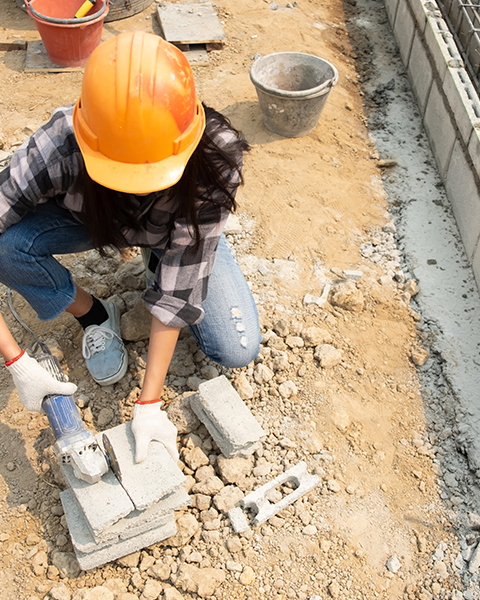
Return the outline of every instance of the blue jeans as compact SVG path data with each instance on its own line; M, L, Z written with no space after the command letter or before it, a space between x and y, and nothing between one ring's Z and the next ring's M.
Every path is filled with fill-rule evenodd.
M80 252L92 249L90 237L86 228L73 217L69 211L60 207L52 200L38 206L35 212L27 214L20 222L8 228L0 237L0 282L21 294L37 313L40 320L47 321L55 318L73 302L76 292L71 273L52 256ZM261 337L257 309L248 285L225 239L222 235L217 251L213 272L210 278L207 297L202 304L206 316L198 325L190 326L191 333L204 353L215 362L231 368L246 366L258 355Z

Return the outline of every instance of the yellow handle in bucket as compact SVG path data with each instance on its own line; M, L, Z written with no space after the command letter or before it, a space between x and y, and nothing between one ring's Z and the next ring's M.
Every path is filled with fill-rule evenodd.
M81 18L86 15L89 11L95 4L96 0L86 0L75 14L74 18L78 19Z

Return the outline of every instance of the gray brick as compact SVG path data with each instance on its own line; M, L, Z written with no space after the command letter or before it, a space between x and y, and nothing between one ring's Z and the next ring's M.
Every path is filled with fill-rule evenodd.
M406 0L400 0L398 7L393 29L404 65L408 65L410 55L415 31L415 22L411 14L409 6Z
M446 177L445 187L450 200L460 233L469 259L472 260L474 252L478 242L480 231L480 197L478 187L471 168L464 154L459 141L457 141L453 150L449 168Z
M476 116L473 101L470 99L476 97L476 93L471 83L468 75L463 68L455 68L449 67L446 71L443 84L443 89L450 107L454 115L455 121L463 141L466 147L469 143L474 125L480 125L480 119ZM476 100L476 107L478 113L478 100Z
M432 82L432 67L420 35L417 30L414 38L408 66L408 74L422 115L425 114L426 105Z
M133 511L127 518L123 519L106 532L103 541L96 541L89 530L85 517L76 500L72 491L68 489L60 493L61 500L70 534L75 551L87 554L126 540L142 535L150 530L171 524L174 515L173 511L161 511L162 514L154 514L150 510L148 515Z
M432 57L438 77L442 83L451 60L457 61L461 59L454 42L453 37L448 30L446 25L443 20L440 20L436 17L441 13L437 12L427 12L427 21L424 33L424 39L429 52Z
M119 540L112 544L86 553L79 551L75 551L76 556L80 566L84 570L89 570L113 561L174 536L177 531L174 515L172 513L171 517L165 520L163 524L153 527L144 533L125 540Z
M255 418L226 377L221 376L200 384L198 393L190 399L192 408L199 418L205 425L225 457L229 458L239 454L252 452L255 445L265 433Z
M260 525L310 491L319 484L319 477L316 475L308 475L306 463L302 461L293 467L278 476L266 484L244 497L240 502L241 506L247 510L251 510L255 516L251 525L256 526ZM298 487L292 492L273 505L267 498L267 494L286 482L292 482Z
M399 0L384 0L384 2L387 13L392 29L393 29L395 21L396 14L399 2Z
M141 463L135 463L135 446L134 437L131 428L131 421L105 431L115 452L120 468L122 476L122 485L137 510L143 510L179 488L185 482L186 478L161 442L152 441L149 446L147 458ZM97 434L97 440L101 446L103 434Z
M420 0L408 0L412 11L415 17L416 23L419 31L423 33L426 23L427 18L426 13L425 4Z
M74 476L72 468L68 465L62 465L61 469L66 481L69 486L86 518L90 529L94 536L100 535L103 531L134 510L135 506L112 471L107 472L100 481L94 484L89 484L78 479Z
M433 80L427 103L424 119L424 123L436 160L441 177L445 182L445 177L456 137L456 133L442 95L435 80Z

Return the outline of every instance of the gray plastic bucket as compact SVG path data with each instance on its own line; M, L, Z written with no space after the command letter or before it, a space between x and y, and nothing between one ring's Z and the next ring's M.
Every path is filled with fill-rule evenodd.
M301 137L311 132L316 126L331 89L338 82L338 71L332 64L323 59L313 55L297 52L279 52L260 57L255 61L250 70L250 78L256 89L265 125L269 131L287 137Z

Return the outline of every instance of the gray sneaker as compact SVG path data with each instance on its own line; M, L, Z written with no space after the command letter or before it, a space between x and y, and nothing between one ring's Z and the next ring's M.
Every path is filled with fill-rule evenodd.
M91 325L85 329L82 346L82 351L88 369L94 380L100 385L106 386L118 382L125 375L128 365L128 355L120 335L120 312L116 305L108 301L100 300L104 306L109 316L108 320L100 325Z

